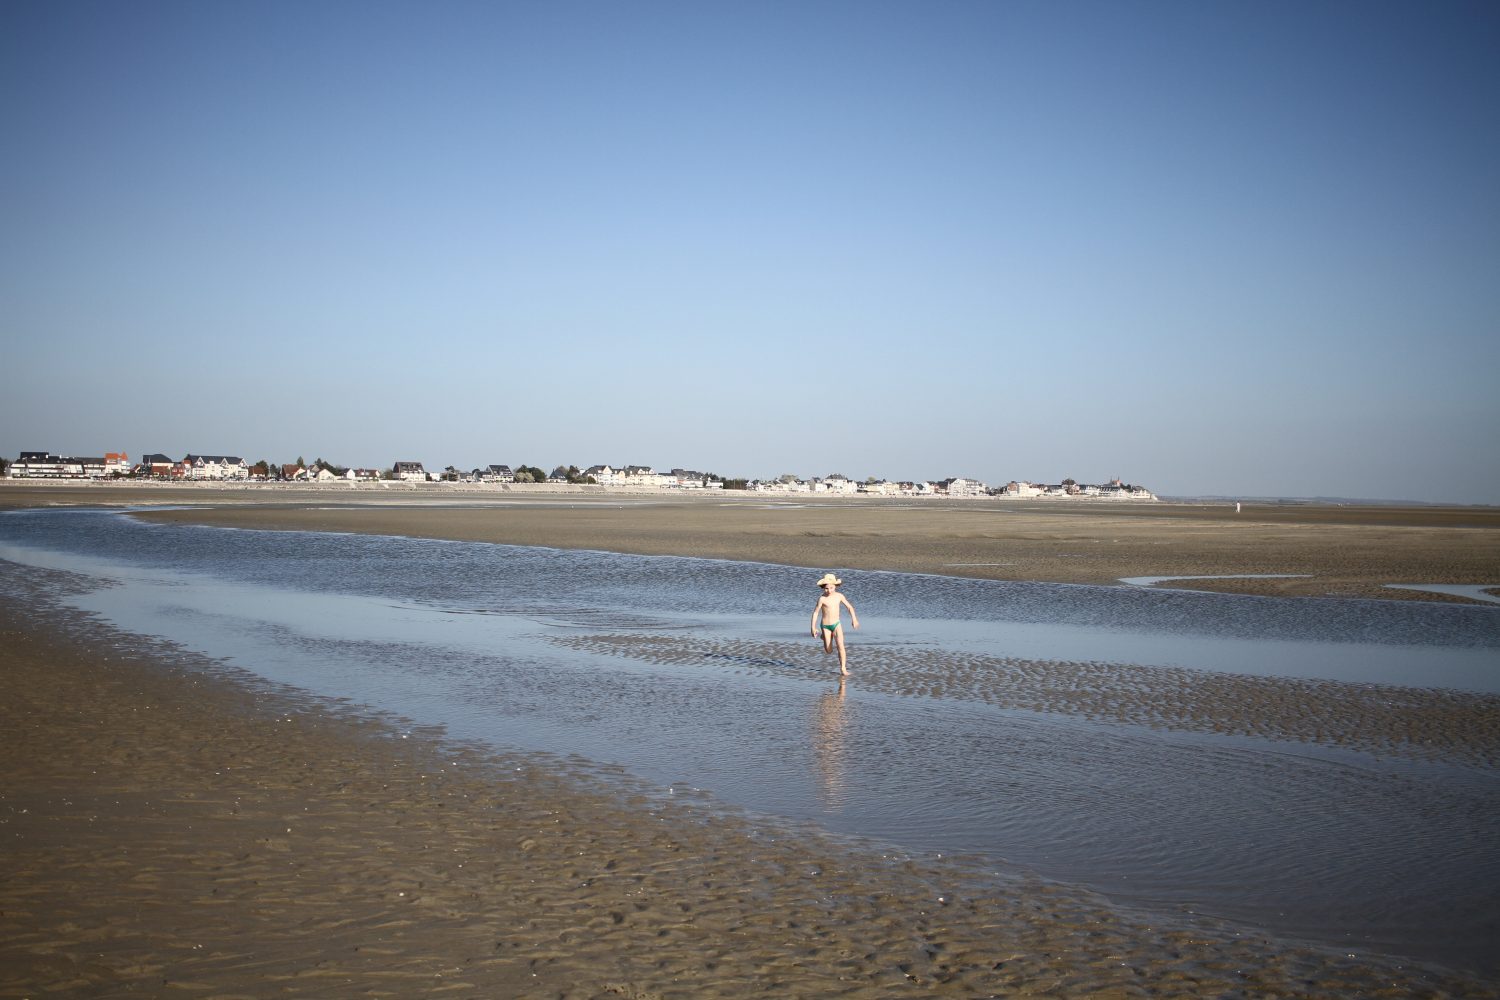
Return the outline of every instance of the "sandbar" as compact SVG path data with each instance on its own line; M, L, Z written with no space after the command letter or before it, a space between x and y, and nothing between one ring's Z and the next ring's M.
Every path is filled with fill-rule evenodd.
M148 487L82 487L0 484L0 506L190 504L191 508L145 512L151 519L273 530L322 530L766 562L820 569L873 569L1007 580L1112 585L1127 577L1194 577L1169 586L1247 594L1481 603L1465 596L1387 587L1392 583L1500 587L1500 508L1290 504L1201 504L985 500L892 501L828 498L798 500L731 492L700 495L585 491L420 489Z

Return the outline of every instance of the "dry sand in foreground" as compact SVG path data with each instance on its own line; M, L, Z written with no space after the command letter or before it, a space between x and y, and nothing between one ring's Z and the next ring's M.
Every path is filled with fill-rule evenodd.
M800 504L746 497L640 498L557 497L518 504L493 503L494 494L468 495L438 491L400 496L401 507L385 496L328 490L315 501L298 494L188 493L199 503L223 503L218 507L149 513L153 519L279 530L328 530L758 561L819 568L881 569L1010 580L1111 584L1124 577L1297 574L1297 578L1200 580L1179 584L1193 588L1287 596L1353 596L1366 598L1468 601L1423 592L1387 589L1386 583L1500 585L1500 510L1477 508L1246 507L1238 516L1231 507L1154 504L1025 504L1009 501L890 503L829 500Z
M461 996L595 998L1001 996L1100 997L1494 997L1494 988L1382 959L1346 958L1201 926L1192 928L1112 910L1082 893L1030 880L985 876L953 864L904 862L802 830L794 835L572 772L563 761L497 760L421 732L404 739L390 726L192 670L50 608L37 576L12 573L0 586L0 763L5 776L0 807L0 996Z

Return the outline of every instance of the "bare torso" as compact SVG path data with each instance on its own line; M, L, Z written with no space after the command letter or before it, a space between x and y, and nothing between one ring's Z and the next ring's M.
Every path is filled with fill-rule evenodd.
M842 606L847 603L842 594L834 593L822 596L818 600L819 619L822 624L831 625L840 621Z

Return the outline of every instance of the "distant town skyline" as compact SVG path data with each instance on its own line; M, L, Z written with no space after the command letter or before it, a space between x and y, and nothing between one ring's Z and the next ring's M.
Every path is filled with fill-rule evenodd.
M1313 499L1467 505L1459 501L1424 500L1408 496L1354 496L1337 494L1211 493L1166 494L1142 480L1114 474L1108 476L1039 478L1013 475L996 479L962 473L930 477L849 474L842 470L808 474L794 472L760 475L725 473L718 468L642 463L589 463L482 462L475 464L451 463L431 464L417 458L397 459L385 464L375 463L364 465L343 463L319 453L310 459L304 451L284 462L264 455L257 458L226 452L186 452L182 460L170 459L174 464L193 458L232 456L253 467L265 462L273 479L278 472L299 464L311 468L321 463L337 469L382 472L399 471L399 466L416 465L435 478L451 469L465 475L502 465L509 469L540 468L543 472L572 467L584 473L604 464L618 470L637 467L664 473L683 470L724 480L770 483L790 475L804 484L842 476L857 484L869 481L939 484L954 479L973 480L994 491L1011 484L1046 488L1072 483L1082 487L1121 485L1150 493L1151 497L1216 500L1286 499L1290 500ZM95 455L125 461L129 452L87 452L67 453L51 450L49 456L79 459ZM138 465L151 455L168 456L174 453L144 452L129 460L125 467ZM6 466L16 459L0 455Z
M1329 496L1500 504L1500 128L1500 6L1487 2L1318 4L1044 3L676 3L424 4L387 0L278 4L15 2L0 6L0 212L0 326L6 345L0 449L233 451L382 467L402 456L440 464L660 462L750 477L837 472L890 478L1124 477L1167 495Z
M175 452L150 451L137 453L103 450L62 451L55 449L24 449L14 456L0 455L6 466L29 454L44 455L50 458L79 460L97 458L101 466L118 461L119 472L141 464L151 456L162 455L176 464L190 459L232 457L249 466L266 465L272 472L297 465L310 467L322 463L339 469L369 469L389 471L406 464L420 465L427 473L437 474L452 468L464 474L498 465L516 469L525 467L540 468L545 472L570 467L590 471L601 466L615 469L644 468L665 472L682 469L727 480L771 481L789 476L806 481L842 477L857 482L875 480L937 482L958 478L973 479L993 485L1002 485L1012 481L1053 484L1069 482L1100 484L1130 481L1115 475L1090 479L1071 476L1048 480L1012 476L997 482L959 472L937 477L854 475L836 469L821 473L803 473L784 471L776 474L748 475L735 472L725 473L715 467L691 467L679 464L655 465L648 463L586 463L570 462L542 463L530 462L430 463L418 458L395 459L387 463L345 463L318 452L309 458L307 452L299 452L295 458L280 459L265 455L253 457L249 452L203 451L184 452L181 459L170 458Z

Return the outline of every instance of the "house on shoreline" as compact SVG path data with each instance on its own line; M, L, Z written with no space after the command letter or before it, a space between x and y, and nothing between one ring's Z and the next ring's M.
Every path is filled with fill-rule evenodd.
M247 480L249 476L249 467L242 458L235 456L205 455L194 455L190 454L180 463L183 470L183 478L191 480Z
M504 484L514 482L514 472L510 466L503 464L492 464L483 470L475 470L475 479L480 482Z

